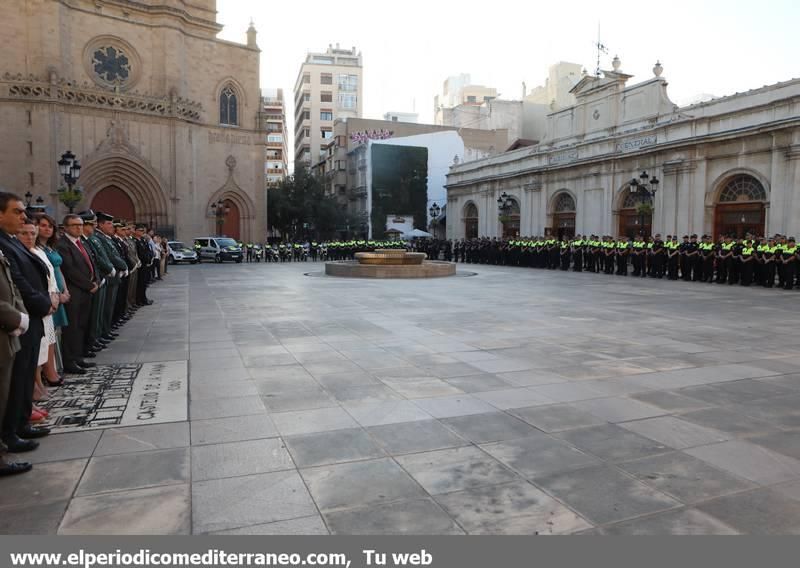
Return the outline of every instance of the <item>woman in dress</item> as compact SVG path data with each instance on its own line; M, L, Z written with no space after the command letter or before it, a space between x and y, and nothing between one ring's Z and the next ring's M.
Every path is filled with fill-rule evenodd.
M61 358L57 356L56 349L60 344L61 329L69 324L64 305L70 298L66 283L60 268L63 261L62 257L54 248L58 239L57 224L53 218L48 215L44 214L39 217L37 224L39 230L37 240L37 247L45 253L52 266L59 295L60 306L52 316L57 342L49 347L48 359L43 372L44 378L50 386L60 386L63 382L63 378L59 376L57 361Z
M37 401L47 394L41 382L40 367L46 363L50 344L55 341L55 333L51 314L42 319L45 332L40 345L39 358L34 379L34 397ZM18 239L31 253L40 258L48 269L48 290L53 301L57 298L58 294L52 267L43 251L36 247L38 229L34 228L30 231L24 227L18 234ZM37 422L46 418L47 412L34 406L30 421Z

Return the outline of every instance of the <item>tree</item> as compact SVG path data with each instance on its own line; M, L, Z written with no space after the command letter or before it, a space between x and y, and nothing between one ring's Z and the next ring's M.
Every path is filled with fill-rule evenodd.
M293 175L286 178L275 188L268 190L268 222L269 226L280 231L289 240L307 239L326 239L335 236L337 227L341 224L344 214L333 196L326 195L324 186L321 180L312 174L305 168L298 168Z

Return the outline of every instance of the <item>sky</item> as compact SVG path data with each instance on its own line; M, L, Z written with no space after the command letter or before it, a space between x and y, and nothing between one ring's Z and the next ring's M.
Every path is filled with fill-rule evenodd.
M421 123L433 122L433 100L447 76L469 73L473 83L497 88L502 99L520 99L524 80L529 90L544 83L549 65L561 61L580 63L591 73L596 66L598 32L609 53L601 56L601 68L610 69L615 54L621 59L621 71L633 75L628 85L651 78L654 63L661 60L670 98L677 104L686 104L700 94L724 96L799 77L800 35L800 3L792 0L674 0L670 2L614 1L527 2L523 3L422 0L388 2L384 0L306 1L217 0L217 21L225 26L219 38L244 43L250 18L255 22L261 54L261 88L282 87L287 101L287 124L293 141L293 87L307 52L324 52L330 43L362 51L364 70L364 118L382 118L387 111L419 112Z

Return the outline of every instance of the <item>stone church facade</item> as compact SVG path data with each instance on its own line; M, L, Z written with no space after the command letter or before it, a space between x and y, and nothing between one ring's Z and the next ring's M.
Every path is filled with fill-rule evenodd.
M547 116L547 133L540 144L452 167L447 179L449 238L591 234L603 235L670 234L743 235L747 232L761 235L783 234L800 237L800 79L793 80L678 109L669 99L661 65L654 66L652 79L627 87L630 76L622 72L617 58L613 68L599 77L585 75L572 91L577 103ZM630 181L645 172L660 181L654 198L632 192ZM497 200L505 194L506 209L501 212Z
M56 165L62 153L70 149L83 165L79 182L85 193L76 210L91 207L152 226L161 233L184 240L219 232L244 240L265 239L266 203L264 176L265 135L260 112L259 55L254 27L248 29L246 45L216 39L223 26L216 22L216 0L11 0L0 23L0 138L4 141L0 159L0 186L15 193L42 196L48 209L60 217L67 210L58 200L57 190L64 185ZM222 199L229 210L221 226L211 206Z

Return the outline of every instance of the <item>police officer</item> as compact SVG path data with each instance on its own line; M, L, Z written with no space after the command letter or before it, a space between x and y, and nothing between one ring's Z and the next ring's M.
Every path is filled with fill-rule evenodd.
M741 268L741 252L744 247L744 243L741 238L737 238L732 246L730 259L728 279L728 284L733 285L739 283Z
M679 253L680 255L679 244L677 241L677 236L668 235L664 242L664 246L666 257L666 269L668 280L678 280Z
M629 254L633 271L632 275L635 277L641 276L643 268L645 249L645 243L641 236L637 235L633 241L632 245L631 245Z
M573 240L571 244L572 248L573 268L573 272L582 272L584 263L583 252L584 242L582 237L579 233Z
M717 246L717 275L716 282L719 284L724 284L728 279L730 274L732 261L731 259L733 252L732 250L734 245L731 236L725 236Z
M738 258L740 269L740 284L743 286L749 286L752 284L754 273L754 268L757 261L754 248L752 241L746 241L743 245L739 253Z
M714 244L709 235L702 235L702 241L699 246L699 251L698 258L700 258L701 266L701 281L711 283L714 281L714 264L716 253Z
M690 281L701 281L702 267L703 261L699 246L698 237L696 234L691 234L689 243L686 248L688 271L683 280Z
M610 236L605 236L602 243L603 251L604 273L608 275L613 275L615 266L616 244Z
M782 247L781 258L781 262L784 268L784 283L783 288L786 290L790 290L794 287L797 270L798 252L795 239L794 237L790 237L787 241L786 245Z

